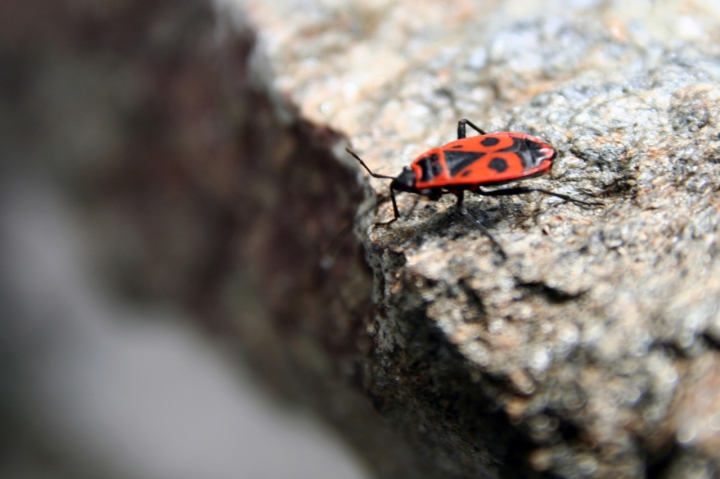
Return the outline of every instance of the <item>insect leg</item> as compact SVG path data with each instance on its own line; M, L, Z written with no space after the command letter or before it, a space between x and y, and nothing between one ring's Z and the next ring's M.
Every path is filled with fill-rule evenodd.
M391 224L398 220L400 216L399 211L397 204L396 199L394 192L394 190L391 186L390 191L390 196L392 201L394 217L388 221L375 223L375 226L386 226Z
M376 178L387 179L395 179L395 177L374 173L364 162L357 154L348 148L345 150L354 157L368 172L372 176ZM392 202L394 215L393 219L387 222L381 223L377 223L383 225L387 225L395 221L399 218L399 212L394 192L391 184L390 190L390 194Z
M463 119L459 121L458 120L457 138L462 139L466 138L466 125L468 125L482 135L487 133L481 129L474 124L468 119Z
M468 221L472 223L489 239L501 257L504 262L508 258L502 247L499 243L477 218L473 217L466 209L463 204L464 196L464 190L461 190L456 193L457 199L456 207L458 212Z
M399 217L399 212L394 191L394 190L391 185L390 189L390 193L393 207L394 217L390 222L387 223L393 222L400 218Z
M415 211L422 197L419 195L418 194L415 198L415 200L412 205L410 209L407 214L410 215Z
M481 190L479 187L475 192L478 194L486 196L506 196L538 192L547 195L559 198L584 206L601 206L604 204L600 202L593 202L581 200L567 195L533 187L514 187L512 188L508 188L497 190L487 191Z

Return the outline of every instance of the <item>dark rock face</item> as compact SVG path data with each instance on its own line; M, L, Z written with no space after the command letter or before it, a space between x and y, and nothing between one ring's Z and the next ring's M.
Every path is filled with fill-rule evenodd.
M231 4L214 11L201 2L178 9L162 2L120 2L109 12L61 11L37 39L25 28L6 29L2 60L15 73L0 78L7 89L1 107L26 125L5 130L6 145L57 176L57 182L75 195L102 248L100 264L127 294L177 301L238 348L268 385L282 396L310 407L342 431L379 477L458 478L564 477L633 478L712 477L720 468L720 263L717 252L720 133L720 62L716 48L701 36L682 38L673 28L692 24L710 34L719 32L717 19L691 11L676 25L667 4L638 24L638 14L595 5L560 2L542 12L469 5L449 10L443 2L354 4L343 9L310 1L301 15L286 15L293 2L243 2L243 25L230 24ZM454 213L452 197L435 202L398 194L402 219L382 227L392 214L383 181L358 182L356 165L343 151L346 137L375 171L394 176L420 152L453 139L457 120L465 116L489 131L524 131L548 141L559 152L551 176L530 180L534 186L604 203L590 209L549 197L466 198L467 207L502 244L509 258L502 262L486 237ZM34 38L29 51L15 47L25 38ZM33 128L47 140L34 144Z

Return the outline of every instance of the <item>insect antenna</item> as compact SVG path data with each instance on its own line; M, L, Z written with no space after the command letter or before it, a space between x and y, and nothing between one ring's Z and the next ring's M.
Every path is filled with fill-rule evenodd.
M371 170L369 168L365 163L358 155L348 148L346 148L346 151L350 154L367 170L370 175L376 178L387 179L395 179L395 177L375 173Z

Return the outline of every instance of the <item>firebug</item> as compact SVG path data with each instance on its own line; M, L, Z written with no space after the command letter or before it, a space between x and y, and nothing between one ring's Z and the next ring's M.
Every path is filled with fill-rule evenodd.
M375 178L390 179L390 195L393 207L394 217L388 224L397 220L400 216L394 191L415 193L436 201L444 194L454 194L457 198L456 208L461 215L478 226L481 231L495 246L503 258L507 257L501 246L484 226L463 207L464 193L468 191L485 196L506 196L536 192L560 198L584 206L599 206L603 203L580 200L567 195L535 187L518 186L485 191L484 186L496 186L544 175L551 170L556 153L554 148L539 138L520 132L503 132L487 133L467 119L462 119L458 123L456 140L421 154L396 177L374 173L357 154L348 148L345 149ZM481 135L467 138L466 133L468 125Z

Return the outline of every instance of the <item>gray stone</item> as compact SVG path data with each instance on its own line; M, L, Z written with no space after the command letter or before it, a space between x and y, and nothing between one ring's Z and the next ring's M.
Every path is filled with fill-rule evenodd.
M720 61L708 33L718 31L718 17L690 10L678 15L679 4L628 7L554 2L543 12L531 5L516 8L467 5L444 8L438 3L308 4L305 13L291 19L283 15L295 2L244 3L265 44L265 51L276 74L268 89L280 89L299 110L299 116L343 132L374 171L393 176L423 150L454 139L455 122L464 116L490 131L521 131L545 138L560 152L552 174L531 184L582 198L599 198L605 206L587 208L535 194L520 198L480 198L467 201L469 211L487 227L508 252L508 261L500 261L487 237L454 213L452 194L436 203L399 193L401 219L388 226L374 225L393 218L384 181L372 179L373 192L358 214L356 231L374 274L373 300L378 307L367 328L374 342L364 363L363 387L375 398L376 407L409 440L419 455L430 458L444 472L421 477L526 477L551 473L564 477L645 477L676 470L715 471L720 431L711 420L720 412L720 394L713 389L720 359L717 349L718 284L717 233L718 124Z

